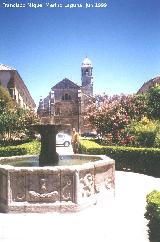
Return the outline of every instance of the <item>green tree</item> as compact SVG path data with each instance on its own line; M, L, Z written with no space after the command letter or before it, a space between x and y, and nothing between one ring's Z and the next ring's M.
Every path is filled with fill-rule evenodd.
M12 139L19 138L23 135L21 134L26 134L30 137L33 132L31 128L32 125L38 122L39 122L39 118L37 116L33 111L20 108L12 99L9 93L5 88L0 85L0 133L3 139L8 139L8 140Z
M148 95L148 116L154 119L160 119L160 85L155 87L154 87L149 90Z
M133 135L134 135L135 139L134 142L136 146L141 147L159 147L160 143L159 139L160 129L160 125L159 121L155 120L150 120L146 117L144 117L139 121L133 121L129 127L128 128L128 132Z
M0 84L0 113L1 115L4 111L14 108L14 104L15 106L14 102L11 97L8 91Z
M21 133L22 132L28 136L28 138L33 138L35 132L33 126L35 124L39 123L40 121L40 119L35 112L31 110L18 108L17 112L19 119L20 123L19 124L19 128L21 129Z

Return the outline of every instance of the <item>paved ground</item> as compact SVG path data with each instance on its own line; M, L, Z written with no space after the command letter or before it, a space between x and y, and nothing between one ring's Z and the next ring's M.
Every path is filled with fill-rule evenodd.
M68 241L72 242L78 241L115 242L119 241L126 242L148 242L147 228L146 226L147 222L144 218L145 206L145 195L153 189L160 189L160 179L134 173L116 172L116 194L115 199L107 199L104 197L101 203L77 213L63 214L56 213L36 214L4 214L0 213L0 242L18 242L39 241L37 242L46 241ZM58 152L66 151L62 147L62 151L59 148Z

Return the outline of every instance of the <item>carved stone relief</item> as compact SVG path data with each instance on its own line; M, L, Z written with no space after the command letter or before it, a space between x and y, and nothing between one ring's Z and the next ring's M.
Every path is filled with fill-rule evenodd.
M31 174L27 175L27 187L28 185L27 194L27 201L32 202L44 202L46 203L51 202L55 202L60 200L60 177L58 173L49 173L44 174L40 173L34 173L36 174Z
M1 200L3 196L2 197L3 189L3 176L4 175L0 174L0 200Z
M40 192L32 191L28 191L29 200L32 201L39 201L52 202L56 202L54 201L58 200L58 191L56 191L48 192L47 185L48 180L46 179L40 179L40 186L39 188Z
M105 186L107 190L111 189L113 187L112 184L113 186L112 182L112 178L111 177L107 177L105 180Z
M73 175L63 174L61 177L61 200L64 201L73 201Z
M113 186L113 179L112 168L109 166L105 166L107 167L101 167L100 169L96 169L95 172L95 192L98 193L103 189L104 189L104 188L108 190L109 189L113 188L114 184Z
M11 184L11 197L12 201L18 202L22 202L26 201L26 196L25 187L26 183L25 178L25 173L21 172L22 173L15 172L10 174Z
M88 197L89 197L93 194L94 184L94 178L92 174L91 173L87 173L86 175L85 173L85 176L81 178L80 179L81 193L83 198Z
M5 204L6 202L7 204L7 176L4 174L0 174L0 201Z

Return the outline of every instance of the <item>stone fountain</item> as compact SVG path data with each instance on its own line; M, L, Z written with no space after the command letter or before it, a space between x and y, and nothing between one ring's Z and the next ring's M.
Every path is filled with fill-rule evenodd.
M4 158L0 158L0 212L43 212L56 211L61 212L72 211L78 211L82 209L98 202L102 194L114 196L115 168L115 161L106 156L102 155L67 155L59 156L58 162L58 156L56 152L56 133L62 129L62 125L48 124L44 124L40 125L36 125L35 129L39 131L41 135L41 150L39 158L40 166L29 167L29 164L26 168L22 166L23 160L27 161L39 159L35 156L21 156ZM71 161L72 165L64 165L70 161ZM59 160L63 162L63 165L59 165ZM18 163L18 167L14 165Z

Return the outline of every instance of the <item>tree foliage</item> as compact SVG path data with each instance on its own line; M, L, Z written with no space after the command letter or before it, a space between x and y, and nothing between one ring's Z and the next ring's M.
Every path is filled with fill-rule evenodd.
M96 102L91 105L88 110L86 118L96 129L98 133L105 137L109 144L117 143L122 144L131 142L133 137L132 137L125 132L125 128L130 125L133 120L140 120L147 112L147 103L146 96L142 95L115 95L111 97L105 95L101 96L99 94L96 98Z
M4 139L12 139L19 138L26 133L29 137L32 132L30 128L35 123L39 122L39 120L37 116L34 112L30 110L26 110L21 108L14 102L10 96L10 95L6 89L0 85L0 130L1 138Z
M149 117L156 119L160 119L160 85L155 87L154 87L149 90L148 95L148 113Z
M159 137L160 133L160 122L156 120L150 120L146 117L144 117L138 122L136 121L132 122L128 129L128 132L133 135L134 135L135 139L134 141L135 145L135 146L142 147L160 147L160 141Z
M14 108L14 103L8 91L1 85L0 86L0 114L1 114L7 110L12 109L10 108Z

